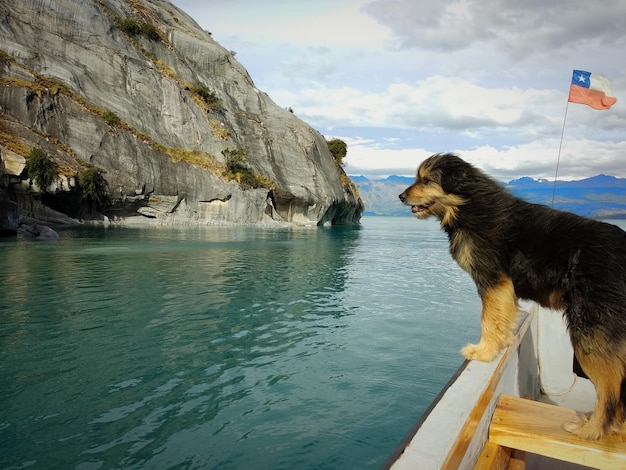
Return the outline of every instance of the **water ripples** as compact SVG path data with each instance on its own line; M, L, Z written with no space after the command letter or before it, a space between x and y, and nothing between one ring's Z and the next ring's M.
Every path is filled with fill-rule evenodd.
M456 350L478 329L462 327L463 333L449 339L448 328L460 328L468 302L476 310L475 291L448 258L446 241L435 225L416 226L397 219L364 221L364 228L296 229L221 228L150 231L122 230L63 231L60 241L50 244L0 244L0 307L0 396L2 400L0 466L14 469L25 465L87 468L247 468L252 461L256 469L378 467L461 361ZM474 311L466 323L478 325Z

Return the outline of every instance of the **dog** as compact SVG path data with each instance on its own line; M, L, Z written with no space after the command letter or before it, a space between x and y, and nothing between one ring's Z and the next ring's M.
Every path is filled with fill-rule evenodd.
M469 360L492 361L501 349L512 343L518 318L518 299L528 299L550 309L562 310L576 358L596 389L596 401L590 417L583 417L579 422L563 424L564 429L586 439L597 440L619 429L626 419L626 233L616 226L525 201L514 196L499 183L455 154L445 153L430 156L418 168L415 182L398 196L417 218L437 217L448 236L451 256L473 279L482 302L481 323L481 337L478 344L468 344L460 352Z

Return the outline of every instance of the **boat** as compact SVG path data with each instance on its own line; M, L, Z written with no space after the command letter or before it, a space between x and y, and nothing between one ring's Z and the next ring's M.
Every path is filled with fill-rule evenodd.
M595 390L591 381L575 372L573 351L561 312L545 309L532 302L521 304L522 313L513 343L502 351L494 361L487 363L466 360L461 366L382 466L384 470L487 469L579 469L583 468L626 469L626 433L612 435L598 441L586 441L562 429L562 423L578 420L583 413L591 411L595 402Z

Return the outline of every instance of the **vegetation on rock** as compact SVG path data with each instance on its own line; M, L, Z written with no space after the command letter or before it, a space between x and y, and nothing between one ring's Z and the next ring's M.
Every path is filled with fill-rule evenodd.
M235 179L243 189L263 188L272 189L275 185L271 179L252 170L249 165L246 158L246 153L241 149L226 148L221 152L226 158L226 170L223 176L229 181Z
M331 154L334 158L337 164L342 167L344 166L343 160L347 154L347 144L343 141L339 139L333 139L327 142L328 148Z
M29 178L35 182L43 192L46 192L47 188L57 177L58 172L55 164L41 148L32 148L26 162L25 170Z
M103 118L106 124L113 127L120 125L122 121L121 120L114 112L110 111L105 111L103 115Z
M358 188L354 183L347 175L343 169L345 164L344 159L347 154L347 145L342 139L332 139L327 142L328 148L336 163L341 181L344 188L350 188L355 197L360 198Z
M220 138L224 140L228 139L230 137L230 133L229 130L224 127L218 122L214 120L210 120L209 123L215 134L216 135Z
M209 107L215 107L220 104L220 100L214 92L210 90L207 86L200 84L193 85L189 86L188 85L188 89L205 104Z
M132 18L126 18L120 21L120 29L127 34L133 36L138 35L142 35L153 41L159 41L161 38L157 29L155 26L149 23L145 22L140 23Z
M108 200L108 184L104 176L104 172L97 168L91 167L81 171L78 175L78 180L82 193L81 198L91 204L95 204L99 206L105 205Z

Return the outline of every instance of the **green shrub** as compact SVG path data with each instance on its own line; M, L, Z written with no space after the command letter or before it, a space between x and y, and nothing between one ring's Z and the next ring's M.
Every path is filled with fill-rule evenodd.
M104 205L108 200L108 184L103 175L103 171L94 167L92 167L80 172L78 176L79 185L82 191L81 198L91 203L95 203L98 205Z
M160 41L161 37L160 36L157 28L153 25L149 23L145 22L140 23L131 17L124 19L120 22L120 29L125 33L131 36L142 35L153 41Z
M343 160L347 154L347 144L343 141L339 139L331 139L333 140L327 141L327 145L329 150L331 154L334 158L337 165L343 167L344 165Z
M110 111L106 111L103 115L103 118L106 124L113 127L118 126L121 122L121 120L114 112Z
M221 151L221 153L226 157L226 167L228 172L236 173L242 171L250 171L249 165L246 160L246 153L241 149L234 149L228 148Z
M58 175L56 165L41 148L32 148L26 162L25 169L28 177L36 183L42 191L46 191L48 186L56 179Z
M240 185L243 189L264 188L269 189L273 189L275 185L271 179L265 176L255 172L249 171L248 172L238 173L239 177L237 180Z
M137 21L132 18L126 18L121 21L120 25L120 29L127 34L132 35L137 35L141 33L141 25Z
M210 90L207 86L199 84L190 87L189 89L193 94L197 96L209 106L215 106L219 104L220 100L214 92Z
M272 189L275 186L272 180L265 176L255 172L250 168L246 158L246 153L241 149L232 149L228 148L221 152L226 158L226 170L223 176L229 181L235 179L243 189L262 188Z
M154 25L153 25L149 23L145 22L140 25L140 29L141 33L142 34L149 39L153 41L160 41L161 38L157 29Z

